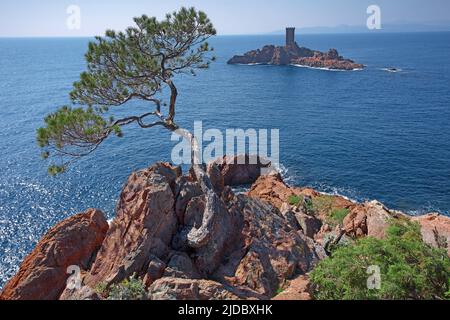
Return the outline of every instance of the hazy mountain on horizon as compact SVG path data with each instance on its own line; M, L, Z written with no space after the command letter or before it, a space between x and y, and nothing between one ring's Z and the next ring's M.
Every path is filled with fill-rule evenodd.
M298 33L308 34L331 33L357 33L380 32L386 33L393 32L435 32L450 31L450 21L441 22L417 23L401 22L382 24L382 30L369 30L366 26L362 25L342 25L330 27L301 27L297 28ZM286 30L279 30L269 33L271 34L284 34Z

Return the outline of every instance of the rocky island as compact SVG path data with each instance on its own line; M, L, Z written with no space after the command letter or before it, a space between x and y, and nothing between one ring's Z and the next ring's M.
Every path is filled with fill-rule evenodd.
M347 272L356 278L359 272L363 275L361 283L365 287L367 278L365 267L359 271L358 257L345 257L351 261L339 260L339 250L357 250L358 246L366 242L380 246L387 242L380 255L369 255L381 265L384 273L383 261L396 264L410 254L406 249L390 258L390 248L403 247L405 239L419 237L419 253L413 252L414 261L420 260L423 255L438 255L431 265L412 263L406 286L413 285L414 274L424 272L418 268L432 268L427 271L437 286L431 294L444 291L449 273L450 218L436 214L430 214L415 218L387 208L377 201L357 203L339 196L326 195L309 188L288 186L276 171L260 177L260 165L236 165L236 157L208 164L207 173L219 198L211 209L218 213L210 222L212 233L202 242L194 246L191 241L205 218L205 196L193 174L182 174L181 169L166 163L158 163L146 169L133 173L125 184L117 204L115 217L109 224L101 210L91 209L67 219L51 229L24 260L18 272L3 289L0 299L51 299L71 300L132 299L178 299L182 300L253 299L309 300L324 297L319 276L328 262L338 261L337 272ZM406 232L406 238L397 238L391 244L392 231L389 226L402 224L413 223L418 227ZM81 269L78 286L68 287L69 269L73 264ZM253 184L245 194L234 193L231 187L244 182ZM434 298L414 292L412 298ZM350 298L339 291L339 298ZM385 282L392 281L386 274ZM399 296L381 296L385 298L394 298Z
M317 68L332 70L344 70L348 71L364 69L364 65L355 62L340 56L336 49L331 49L326 53L298 46L294 39L294 28L288 28L286 35L286 46L281 46L267 45L260 49L250 51L242 55L236 55L228 61L228 64L241 64L252 65L256 64L277 65L294 65L306 67Z

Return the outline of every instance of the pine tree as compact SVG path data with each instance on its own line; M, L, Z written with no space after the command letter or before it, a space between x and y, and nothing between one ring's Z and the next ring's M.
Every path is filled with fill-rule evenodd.
M223 200L213 191L211 180L206 173L205 166L200 160L199 144L193 134L177 125L175 121L178 91L173 79L176 75L189 73L195 76L196 70L208 68L211 62L215 60L207 40L217 32L205 13L191 8L182 8L178 11L168 15L161 21L144 15L134 20L136 26L127 28L124 32L106 31L105 37L96 37L95 41L90 43L86 57L87 71L81 74L79 81L74 84L74 88L70 95L74 106L64 106L44 119L46 126L37 130L37 139L39 146L43 149L42 156L46 159L57 155L62 160L60 164L54 164L49 167L50 174L62 174L72 162L95 151L102 142L112 135L122 137L122 127L132 124L137 124L142 128L161 127L177 133L190 141L192 146L192 170L205 196L206 203L201 227L191 230L187 237L188 244L193 248L205 246L213 236L212 232L217 217L216 213L218 204ZM147 113L138 115L132 114L132 108L127 108L131 113L126 117L117 119L106 117L110 108L123 106L131 100L141 100L147 102L151 107ZM170 96L167 103L163 102L164 89L168 89Z
M103 142L112 135L123 137L121 128L134 123L143 128L162 127L172 131L176 131L192 140L192 134L178 127L175 121L178 91L173 79L176 75L184 73L195 75L196 70L208 68L211 62L215 59L211 54L213 50L206 40L217 33L205 13L191 8L182 8L178 11L168 15L161 21L144 15L134 19L135 26L127 28L124 32L107 30L104 37L96 37L94 41L89 43L88 50L85 56L87 63L87 71L82 73L79 81L75 83L70 96L73 106L64 106L44 119L46 126L37 130L38 145L43 149L42 155L45 159L55 156L63 160L58 164L54 164L49 167L49 173L56 174L64 172L70 163L81 157L91 154ZM110 108L123 106L131 100L142 100L149 103L149 112L138 115L131 114L121 119L106 116ZM166 87L170 93L169 103L164 103L161 97ZM167 106L166 115L162 110Z

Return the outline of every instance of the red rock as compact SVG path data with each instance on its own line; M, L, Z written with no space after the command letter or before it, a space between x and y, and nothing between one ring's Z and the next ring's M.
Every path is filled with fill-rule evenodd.
M213 162L207 165L207 174L209 177L213 186L215 192L220 195L223 191L225 186L224 179L224 177L219 166L216 162Z
M175 209L179 224L184 222L185 217L185 213L188 203L194 198L202 195L202 191L198 183L186 180L186 177L181 177L178 181L177 179L176 198Z
M301 229L305 235L311 238L315 238L314 237L320 230L322 226L322 222L317 218L313 216L308 215L301 212L297 212L296 214L295 212L295 217Z
M283 204L288 204L290 197L294 195L301 197L314 199L323 195L311 188L305 188L291 187L285 184L285 183L280 175L276 173L269 173L271 174L261 176L251 187L247 194L251 197L259 198L271 204L282 211ZM356 205L351 201L339 196L329 196L331 201L330 205L334 208L342 208L351 209ZM323 223L325 219L319 211L317 218L321 219Z
M163 276L164 272L166 268L166 264L158 258L154 256L150 256L150 262L148 266L147 271L144 277L143 281L146 287L147 288L155 281Z
M376 201L372 201L365 204L367 212L367 235L373 237L381 239L386 236L386 231L390 224L390 221L393 217L392 213L382 204Z
M214 161L217 165L223 177L223 182L225 186L236 186L254 183L262 173L265 173L264 169L268 169L272 164L268 163L257 156L241 155L236 156L225 156ZM209 165L211 168L212 164Z
M417 222L421 225L421 229L423 240L427 243L434 247L442 248L447 250L449 257L450 255L450 218L436 213L431 213L426 215L412 218L412 220Z
M85 212L66 219L52 228L47 233L39 242L33 251L23 261L18 272L5 286L0 296L1 300L57 300L65 288L68 277L67 268L73 265L78 266L83 270L90 268L91 260L101 245L108 229L108 224L102 212L91 208Z
M191 259L186 253L182 252L173 252L170 258L166 269L163 275L165 277L183 278L190 279L199 279L200 277L199 273L196 268Z
M265 201L280 209L284 203L287 203L290 196L301 193L292 189L285 184L279 174L271 174L259 177L255 183L251 187L247 194L251 197L257 198Z
M273 58L275 50L275 46L271 45L266 45L262 49L254 50L248 52L243 56L235 56L227 62L230 64L267 64L271 62Z
M214 281L206 280L199 280L187 279L168 277L164 277L154 282L149 289L149 298L152 300L238 300L239 298L228 290L221 284Z
M280 285L295 274L301 274L309 271L319 259L317 253L301 235L289 225L288 221L284 219L279 211L265 202L239 194L229 205L229 210L241 212L243 216L243 226L241 235L235 245L235 250L224 256L224 262L213 276L221 282L233 287L247 288L267 299L273 296Z
M355 238L359 238L367 235L368 231L367 226L367 213L364 206L355 207L344 219L343 222L344 227L343 228L346 233L347 234Z
M154 256L164 261L169 250L171 239L177 228L177 219L174 208L175 202L174 196L175 182L180 173L177 169L163 163L158 163L148 169L133 173L129 178L121 194L117 207L117 216L113 221L91 271L85 278L85 284L93 288L100 283L110 284L119 282L135 274L144 276L150 262L150 257Z
M352 237L358 237L369 236L381 239L385 237L387 228L388 228L392 219L404 218L409 219L409 217L404 214L388 210L382 203L375 201L371 201L354 207L344 220L344 230L346 234Z
M296 43L288 46L266 46L259 50L253 50L248 52L241 56L235 56L228 61L228 64L260 64L283 65L287 65L291 64L319 68L323 68L339 70L348 70L363 69L364 65L356 63L349 59L345 59L341 56L339 54L336 49L330 49L327 53L311 50L307 48L299 47Z
M282 47L277 47L274 51L270 64L277 65L287 65L290 63L291 59L291 57L287 49Z
M312 300L311 291L312 293L312 287L310 282L308 276L302 275L289 282L286 289L285 289L279 294L272 299L275 300L288 300L292 301L297 300L297 301L302 300Z
M82 288L78 289L72 289L66 288L61 295L59 299L60 300L67 300L71 301L84 300L103 300L103 297L102 297L93 289L87 286L83 286Z

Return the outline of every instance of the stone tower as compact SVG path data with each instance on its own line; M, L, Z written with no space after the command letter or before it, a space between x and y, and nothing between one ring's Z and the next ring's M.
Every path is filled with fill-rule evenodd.
M295 44L295 28L291 27L290 28L286 28L286 46L291 46Z

